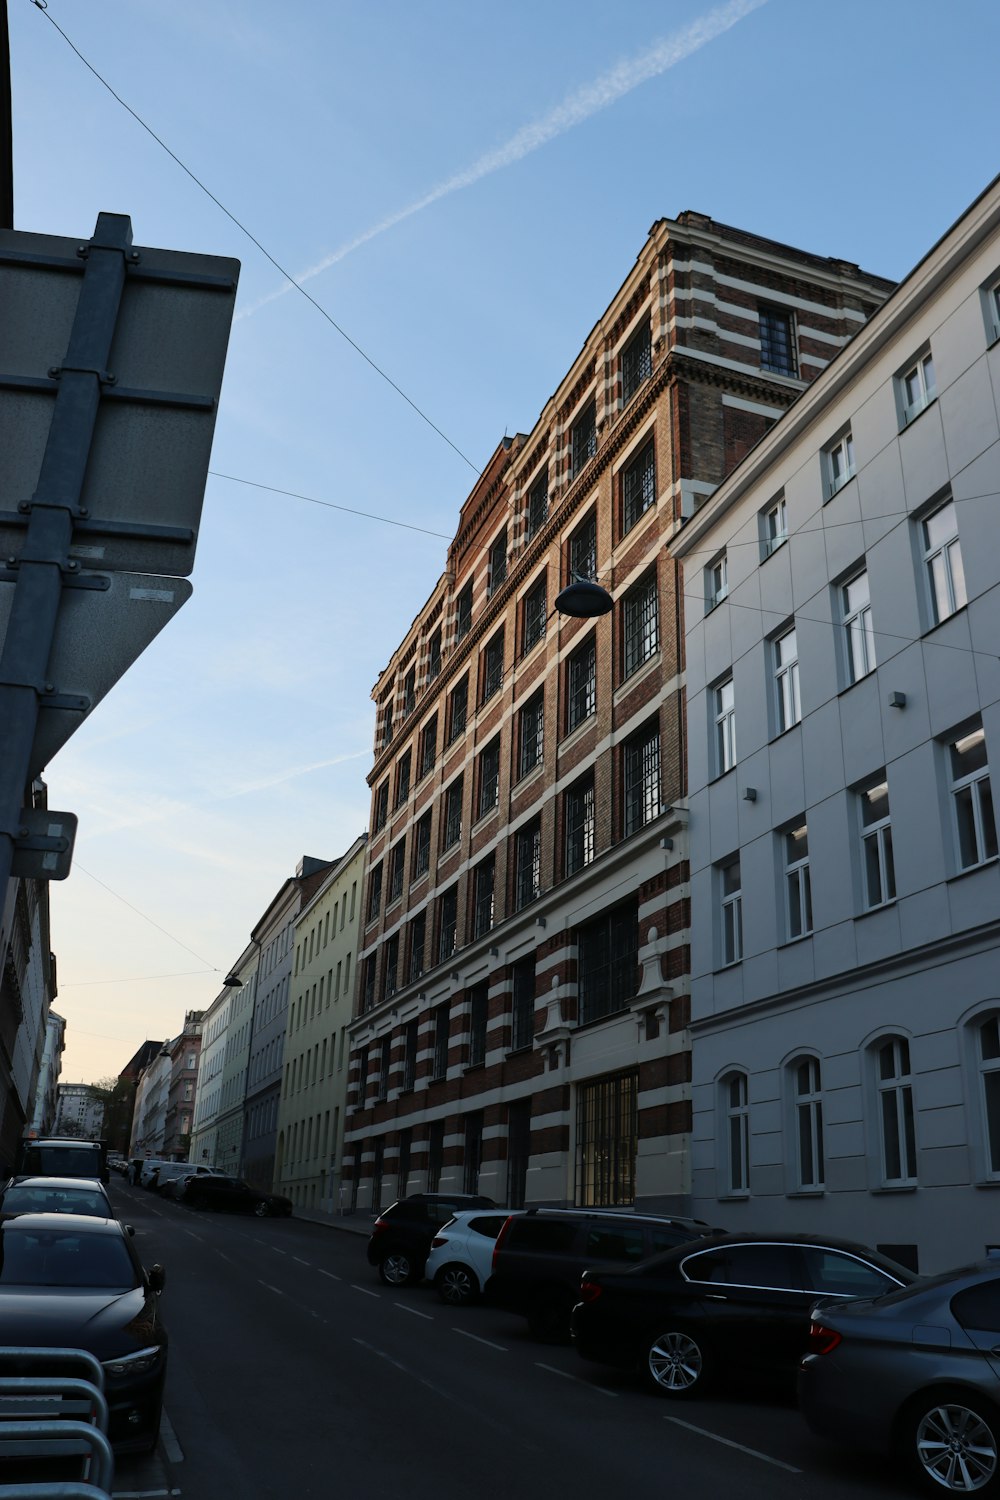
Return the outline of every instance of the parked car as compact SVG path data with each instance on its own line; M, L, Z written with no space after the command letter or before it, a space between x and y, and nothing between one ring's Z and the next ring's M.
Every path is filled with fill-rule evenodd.
M552 1340L568 1338L571 1310L579 1298L582 1273L595 1265L609 1268L636 1263L664 1250L713 1232L710 1226L696 1219L638 1214L631 1211L586 1209L529 1209L523 1215L511 1216L495 1243L490 1277L484 1291L488 1303L526 1317L533 1337Z
M39 1176L14 1176L0 1190L0 1218L8 1218L21 1213L33 1212L81 1214L86 1216L112 1218L116 1217L109 1196L102 1183L96 1180Z
M227 1175L218 1169L201 1167L196 1171L190 1168L183 1174L170 1175L164 1183L158 1184L157 1191L161 1197L181 1200L188 1183L198 1177L208 1176L217 1177Z
M377 1267L383 1283L393 1287L411 1284L421 1279L432 1242L439 1231L458 1211L478 1209L493 1209L497 1207L493 1200L485 1196L439 1193L419 1193L398 1201L380 1213L375 1221L367 1249L368 1263Z
M509 1217L507 1210L463 1210L452 1217L438 1232L432 1241L424 1272L426 1278L431 1281L442 1300L453 1306L467 1305L478 1300L491 1273L492 1258L495 1240Z
M160 1317L159 1294L166 1280L162 1266L143 1269L123 1225L114 1219L52 1214L25 1214L0 1222L0 1326L6 1346L80 1348L93 1353L103 1366L109 1413L109 1437L116 1451L152 1451L158 1436L167 1356L167 1334Z
M802 1235L718 1234L627 1269L586 1273L572 1318L572 1339L581 1356L599 1363L640 1370L655 1390L676 1399L700 1395L722 1375L742 1373L791 1379L808 1345L811 1309L822 1293L838 1300L899 1290L915 1281L914 1273L876 1251L851 1241Z
M148 1190L155 1190L160 1167L169 1164L163 1159L148 1158L142 1162L139 1177L139 1185Z
M992 1260L919 1281L891 1294L834 1305L824 1299L814 1310L807 1352L799 1373L800 1409L812 1430L837 1442L898 1454L913 1477L931 1493L995 1495L1000 1489L1000 1262Z
M170 1184L196 1176L214 1176L223 1175L213 1167L203 1164L193 1165L187 1162L166 1162L159 1165L153 1185L156 1192L162 1196L167 1194Z
M100 1181L106 1185L109 1181L109 1175L106 1143L101 1140L89 1140L76 1137L26 1137L20 1142L15 1170L17 1175L36 1175L85 1178Z
M294 1208L291 1200L282 1196L263 1192L254 1188L241 1179L221 1174L196 1175L188 1180L180 1197L182 1202L195 1209L211 1209L225 1211L252 1213L259 1217L278 1216L290 1216Z

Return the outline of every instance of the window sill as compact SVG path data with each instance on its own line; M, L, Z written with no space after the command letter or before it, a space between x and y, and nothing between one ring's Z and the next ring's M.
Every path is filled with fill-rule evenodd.
M794 937L784 939L776 945L779 950L799 945L811 938L815 935L815 931L811 929Z
M896 903L897 897L890 900L868 907L857 913L855 917L855 921L860 921L869 916L872 916L885 911L893 907Z
M518 777L517 781L513 783L513 788L519 792L533 779L537 779L541 777L544 767L544 756L522 774Z
M735 765L726 770L715 773L709 780L707 784L712 785L719 783L727 776L731 775L735 771L736 767Z
M991 866L996 866L1000 861L1000 856L993 856L976 864L968 866L955 872L946 878L946 884L961 880Z
M788 735L794 730L800 727L802 720L800 719L783 729L777 731L769 742L772 744Z
M478 1072L485 1071L486 1062L471 1063L466 1065L463 1071L463 1076Z
M505 1054L507 1059L520 1056L529 1055L533 1050L533 1042L516 1047L511 1047ZM1000 1187L1000 1182L993 1185Z
M824 502L824 504L828 504L850 484L856 479L856 471L848 475L835 489L828 488Z
M819 1186L817 1187L801 1187L794 1189L788 1191L785 1196L789 1198L800 1198L813 1199L821 1197L825 1195L825 1186Z
M522 644L522 648L518 660L518 665L527 661L532 654L536 651L537 647L543 644L546 638L546 634L544 630L530 645L526 643Z
M748 1201L751 1197L749 1190L740 1190L738 1191L728 1191L719 1193L718 1197L720 1202L731 1201Z
M894 1194L913 1193L917 1191L918 1187L918 1182L903 1182L899 1183L890 1183L882 1184L869 1190L874 1194Z
M929 409L937 403L938 397L936 392L917 410L914 410L908 417L904 412L899 432L901 434L913 427L922 415Z
M629 674L623 675L615 689L613 701L616 705L627 692L631 691L647 677L655 674L660 668L662 664L662 649L658 649L647 659L634 668Z
M781 551L788 541L787 535L778 540L762 542L762 550L761 565Z
M476 820L472 823L471 832L475 833L483 825L496 815L499 809L499 801L486 811L478 814Z
M596 708L572 728L567 729L565 734L559 743L561 748L567 746L573 739L578 737L582 738L585 732L596 725L597 716Z
M712 972L716 973L723 973L738 968L742 963L742 956L740 958L721 964Z

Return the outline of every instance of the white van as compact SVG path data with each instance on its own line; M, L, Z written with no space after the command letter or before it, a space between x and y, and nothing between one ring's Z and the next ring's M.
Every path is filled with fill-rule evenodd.
M218 1170L207 1165L202 1164L194 1165L188 1162L164 1162L159 1164L155 1185L156 1191L161 1191L167 1182L182 1177L190 1176L219 1175Z
M150 1158L143 1161L139 1178L139 1185L148 1189L154 1185L153 1178L155 1173L165 1166L174 1165L163 1159Z

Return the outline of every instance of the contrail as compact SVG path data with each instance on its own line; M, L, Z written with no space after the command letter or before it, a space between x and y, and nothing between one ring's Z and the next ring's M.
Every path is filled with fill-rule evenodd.
M766 3L766 0L730 0L675 34L656 43L637 57L621 62L601 77L579 88L540 119L519 129L508 141L428 191L425 195L391 214L344 244L296 277L298 286L316 277L370 241L447 196L475 184L487 176L517 162L595 115L644 83L677 65ZM287 282L237 314L237 319L246 318L293 289L295 283Z

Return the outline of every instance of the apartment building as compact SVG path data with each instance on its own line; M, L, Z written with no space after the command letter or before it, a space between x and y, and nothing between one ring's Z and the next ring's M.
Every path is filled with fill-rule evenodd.
M200 1011L188 1011L185 1016L182 1032L163 1045L170 1058L170 1077L167 1090L167 1102L164 1123L164 1156L173 1160L187 1161L189 1157L202 1040L204 1012Z
M202 1042L195 1099L189 1159L195 1164L218 1165L217 1152L218 1121L222 1103L222 1077L225 1064L230 1013L236 988L225 984L202 1016Z
M673 541L686 521L858 330L891 287L853 265L792 249L690 212L654 225L629 274L529 433L503 440L462 508L445 571L374 687L377 717L370 825L345 1162L354 1206L367 1209L421 1188L481 1191L506 1204L610 1204L684 1210L690 1201L689 887L686 808L683 600ZM573 619L554 607L557 594L576 578L598 582L611 598L610 614Z
M1000 870L990 768L1000 750L1000 189L998 178L927 254L865 326L689 521L673 545L686 574L693 1075L693 1207L697 1213L738 1230L774 1225L853 1236L930 1272L995 1249L1000 1155Z

